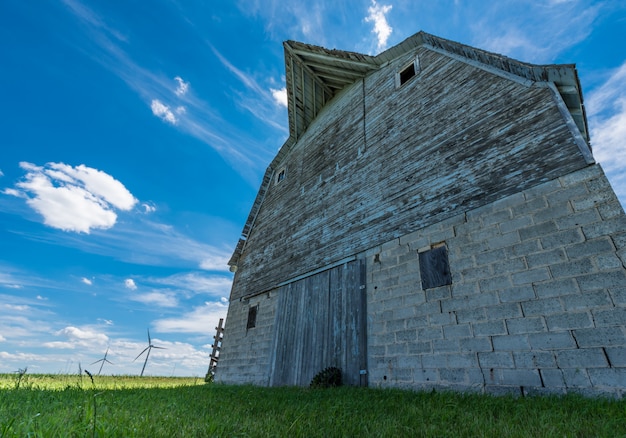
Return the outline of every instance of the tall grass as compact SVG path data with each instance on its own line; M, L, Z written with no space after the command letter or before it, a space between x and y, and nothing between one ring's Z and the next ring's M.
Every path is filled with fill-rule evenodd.
M0 437L42 436L163 437L243 436L260 437L292 436L311 437L465 437L483 436L492 437L605 437L626 436L626 402L602 399L588 399L576 396L519 398L355 388L312 389L304 388L262 388L247 386L230 386L172 379L161 379L161 387L149 378L94 377L94 386L87 378L82 385L67 385L63 388L44 389L43 384L27 386L23 381L19 388L3 385L0 391ZM109 380L125 379L125 383L101 382ZM152 387L140 387L142 379ZM64 380L60 375L54 380Z

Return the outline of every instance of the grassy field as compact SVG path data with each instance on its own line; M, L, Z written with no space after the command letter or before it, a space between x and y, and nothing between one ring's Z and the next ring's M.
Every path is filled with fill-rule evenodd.
M203 379L111 376L106 377L94 376L93 384L89 377L24 375L18 385L17 375L0 375L0 437L71 437L201 437L205 436L230 437L273 437L277 436L324 437L476 437L611 437L626 436L626 402L570 396L559 398L517 398L352 388L315 389L301 388L265 388L204 384Z

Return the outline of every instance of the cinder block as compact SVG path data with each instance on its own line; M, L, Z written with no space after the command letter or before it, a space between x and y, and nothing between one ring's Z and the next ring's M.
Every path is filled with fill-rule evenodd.
M407 350L409 354L433 354L432 341L426 341L424 342L418 342L408 343ZM369 347L368 350L369 352Z
M597 369L589 369L588 372L591 382L593 386L617 388L626 389L626 368L601 368Z
M568 278L564 279L554 280L534 284L534 291L539 298L563 297L562 296L579 293L578 284L574 278Z
M444 339L452 339L467 338L472 336L470 325L466 323L467 324L451 325L443 326Z
M555 220L557 227L561 230L575 228L595 223L601 221L602 219L597 209L591 209L573 213L567 216L561 217Z
M519 334L538 333L548 331L544 321L544 317L538 316L540 317L529 317L510 319L506 320L507 328L509 333L513 335L515 334Z
M626 367L626 347L608 347L610 348L605 348L605 350L610 362L610 366L615 367Z
M533 225L533 220L530 214L522 216L516 217L510 220L501 222L499 225L499 229L502 234L507 233L520 230L520 229L529 227Z
M498 249L494 250L488 251L481 253L475 254L474 259L477 265L487 265L506 258L506 254L504 249Z
M417 329L408 329L410 330L406 330L396 331L395 334L396 338L396 342L400 342L404 343L411 342L416 342L417 340Z
M565 202L560 202L547 208L534 212L532 216L535 223L542 223L549 220L555 220L562 217L567 216L573 212L572 208L569 201L563 201Z
M504 222L509 221L512 217L512 213L509 208L498 210L484 215L483 214L481 218L483 226L487 226Z
M479 365L478 358L476 353L466 353L462 354L447 354L447 366L450 368L477 368Z
M516 257L520 257L537 252L544 251L540 244L540 240L538 238L534 238L534 239L514 245L506 249L507 253L510 258Z
M604 175L599 165L595 164L561 177L559 179L563 187L568 187L578 183Z
M592 311L593 316L595 323L596 327L611 326L618 326L616 325L626 326L626 308L622 307L617 308L613 308L604 310L596 310Z
M556 361L553 353L549 351L514 351L513 354L514 361L516 368L536 369L539 368L545 369L546 368L556 368Z
M543 267L538 268L530 269L526 271L515 273L510 276L514 285L518 285L529 284L546 280L550 278L550 274L547 268Z
M492 342L494 351L516 351L529 350L530 346L528 342L528 336L524 334L514 335L492 336Z
M523 241L552 234L558 231L555 221L548 221L542 223L518 230L519 235L522 241Z
M621 346L626 345L626 338L622 327L599 327L601 328L583 329L572 331L580 348L591 347L598 346L598 347Z
M434 354L424 355L421 356L422 363L422 367L425 368L446 369L447 365L447 354L439 353L435 351Z
M545 196L550 206L556 205L560 203L586 196L589 193L586 184L582 183L575 184L554 192Z
M561 302L557 300L550 298L543 299L539 299L531 301L521 302L523 311L526 316L546 315L563 312L563 308Z
M570 312L565 313L555 314L546 316L546 321L549 331L571 330L574 329L590 328L594 326L591 318L588 312L580 312L576 313Z
M501 372L502 379L501 383L505 385L511 385L529 387L541 387L541 379L538 370L518 369L502 369Z
M597 271L591 259L589 258L582 258L577 260L563 263L557 264L550 266L550 270L554 278L570 277L580 275L587 274Z
M509 289L512 285L510 275L506 274L504 275L496 276L483 279L478 282L481 291L484 292L504 290Z
M560 181L558 179L554 179L535 186L524 191L526 199L531 199L544 196L562 190L562 186Z
M441 327L428 327L424 328L417 328L417 339L420 341L426 341L438 339L443 339L443 333Z
M539 371L543 382L546 387L557 387L555 388L565 387L566 385L562 370L558 369L540 369Z
M613 306L613 302L612 302L608 292L604 290L597 290L599 291L589 292L582 294L579 293L561 297L561 300L566 311L571 311L585 309L595 309L604 307ZM599 321L595 321L596 327Z
M601 237L593 240L587 240L583 242L569 246L565 248L568 258L573 259L577 259L589 257L593 255L609 253L611 254L615 252L615 250L610 237Z
M445 312L443 313L437 313L428 315L429 326L446 326L452 324L456 324L456 315L452 312Z
M586 369L579 368L566 369L562 370L562 371L566 386L569 388L586 388L591 387L591 383Z
M599 237L613 235L618 233L622 233L626 231L626 215L621 215L607 220L582 227L583 232L587 239L591 239Z
M488 248L494 250L500 248L508 247L521 242L518 231L512 231L507 233L495 236L487 239L486 241Z
M591 274L577 277L577 281L581 291L586 292L586 291L609 288L622 288L626 287L626 271L622 270L611 271Z
M615 218L619 216L624 214L624 210L620 202L617 199L604 204L602 204L597 206L597 209L601 216L605 220Z
M523 285L509 288L505 290L498 291L498 295L501 302L520 302L535 299L536 297L534 289L532 285Z
M478 360L481 368L514 368L514 363L512 355L510 352L500 351L495 352L478 352Z
M511 207L513 213L513 217L517 217L526 214L531 213L537 210L544 208L548 206L546 199L542 196L529 199L524 203L517 205Z
M574 229L569 229L561 231L545 236L541 237L541 244L544 249L551 249L566 246L577 243L585 241L585 236L579 227Z
M608 191L600 192L594 192L583 198L571 201L576 212L594 208L600 204L606 203L615 199L615 196L612 190Z
M492 207L494 211L502 210L510 208L527 202L523 192L519 192L514 194L513 194L501 199L497 200L492 203Z
M474 336L478 337L483 336L489 336L502 335L507 334L505 324L503 320L499 320L501 321L481 322L472 324L472 329Z
M533 268L543 266L551 265L566 261L567 257L564 248L557 248L557 249L530 254L525 257L527 263L529 268Z
M474 309L459 310L455 311L456 316L458 324L471 322L474 323L480 321L487 321L486 313L484 308L472 308Z
M438 353L448 353L453 352L458 354L459 350L459 344L457 339L444 339L440 340L433 340L432 343L433 348L433 352Z
M571 332L561 332L553 333L547 332L549 333L543 333L529 334L529 341L532 348L538 350L552 350L563 349L576 348L576 343L570 333Z
M602 254L594 257L595 262L597 266L599 271L618 269L623 267L623 263L621 259L617 255L613 254Z
M504 304L500 304L493 306L489 306L485 308L487 319L492 321L501 320L512 318L522 317L523 315L521 309L520 303L506 303Z
M440 378L442 382L455 383L468 383L466 370L462 368L458 369L440 369L439 374Z
M439 375L437 369L429 369L423 368L414 370L413 376L416 383L430 383L439 381Z
M607 360L605 355L601 348L584 348L582 349L568 350L558 351L556 357L558 366L563 369L566 368L581 368L604 367L608 366Z
M492 346L490 337L483 337L481 338L474 338L460 339L459 342L460 351L466 353L487 352L492 351Z

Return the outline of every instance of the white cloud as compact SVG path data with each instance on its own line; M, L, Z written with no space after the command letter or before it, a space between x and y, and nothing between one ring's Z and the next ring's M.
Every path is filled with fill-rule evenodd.
M68 326L54 333L57 336L62 336L66 338L66 341L52 341L43 343L44 347L52 348L73 349L77 347L91 347L94 345L106 345L109 341L109 337L103 333L99 333L88 328L83 329L72 326Z
M372 31L377 37L377 48L379 51L385 49L388 40L393 30L387 21L386 14L392 9L392 5L378 5L375 0L372 0L372 3L368 10L369 15L365 19L366 22L374 22L374 27Z
M208 276L202 273L194 272L189 273L179 274L153 280L153 282L161 285L165 285L173 288L190 291L194 293L206 293L214 296L229 295L232 282L230 277L215 275Z
M82 277L81 280L84 284L91 285L93 284L92 280L89 279L85 277Z
M136 290L137 288L137 287L134 280L129 278L130 279L125 279L124 283L126 288L130 289L131 290Z
M143 210L144 208L144 213L152 213L156 211L156 207L153 205L147 203L143 203L142 206Z
M178 305L178 301L174 293L168 292L160 292L154 291L149 293L133 295L129 298L134 301L140 302L144 304L151 305L155 305L161 307L175 307Z
M6 189L5 193L26 199L27 204L34 210L43 216L45 225L66 231L89 233L92 228L109 229L116 223L117 217L115 209L128 211L138 202L120 182L104 172L82 165L74 167L61 163L48 163L44 166L37 166L31 163L23 162L19 164L27 172L22 181L18 182L15 189Z
M270 88L270 89L272 96L277 104L286 107L288 106L287 96L287 92L286 87L284 87L280 89L276 89Z
M178 96L183 96L188 92L189 84L189 83L184 81L179 75L174 78L178 84L177 88L174 93Z
M0 334L0 342L2 342L6 341L6 338Z
M159 99L153 99L151 103L151 109L154 115L160 118L165 121L174 125L178 122L177 118L167 105L163 104Z
M626 61L621 66L613 71L606 82L589 94L586 100L586 105L590 128L590 135L595 158L601 163L606 173L623 205L626 205L626 147L624 141L626 137L626 96L623 91L626 87Z
M167 318L154 321L156 331L170 333L196 333L205 335L210 334L214 334L214 328L218 323L220 318L225 318L228 306L222 302L206 302L203 306L197 307L192 311L176 318Z

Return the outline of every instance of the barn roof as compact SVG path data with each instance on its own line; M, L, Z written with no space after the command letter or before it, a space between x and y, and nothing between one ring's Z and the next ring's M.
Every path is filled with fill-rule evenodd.
M419 47L424 47L490 71L530 82L544 82L554 84L583 139L589 141L588 130L580 83L574 64L565 64L537 65L521 62L508 57L448 40L420 31L402 42L375 56L340 50L330 49L294 41L283 42L285 58L286 85L288 101L289 137L268 168L234 253L228 264L232 266L236 266L272 178L273 173L276 167L313 121L325 105L342 89L364 77L369 73Z

